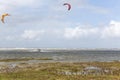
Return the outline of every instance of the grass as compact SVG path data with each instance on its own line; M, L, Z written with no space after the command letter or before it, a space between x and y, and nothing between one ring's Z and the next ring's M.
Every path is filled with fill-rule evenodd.
M3 70L4 71L0 73L0 80L120 80L120 62L89 62L73 63L63 63L57 62L55 63L46 63L30 64L19 64L15 67L14 68L10 68L6 66L6 67L2 68ZM100 71L94 70L95 69L91 70L85 70L86 67L90 67L91 66L100 68ZM83 74L80 72L83 72L87 74ZM23 67L20 67L21 66Z
M51 58L23 58L17 59L19 58L13 58L11 59L0 59L0 62L10 62L23 61L36 60L54 60Z

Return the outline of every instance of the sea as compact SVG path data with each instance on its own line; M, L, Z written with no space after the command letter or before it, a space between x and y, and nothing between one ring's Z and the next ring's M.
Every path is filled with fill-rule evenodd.
M105 62L116 61L120 61L120 49L46 49L48 48L42 49L35 48L33 49L34 48L30 49L30 48L28 49L24 48L26 49L21 48L23 49L0 49L0 59L13 59L11 58L15 59L16 57L16 59L20 58L18 59L23 58L49 58L52 60L32 60L29 62L90 62L94 61Z

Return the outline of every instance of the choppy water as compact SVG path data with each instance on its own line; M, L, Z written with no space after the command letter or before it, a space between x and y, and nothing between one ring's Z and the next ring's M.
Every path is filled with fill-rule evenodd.
M0 59L16 58L27 58L25 57L29 58L27 57L40 58L50 58L54 59L51 61L67 61L72 62L70 61L76 62L80 62L95 61L112 61L116 60L120 61L120 50L55 50L51 51L53 50L48 51L46 50L39 52L40 51L36 52L38 51L34 52L24 51L19 51L15 50L14 52L14 50L8 51L3 50L1 51L0 52Z

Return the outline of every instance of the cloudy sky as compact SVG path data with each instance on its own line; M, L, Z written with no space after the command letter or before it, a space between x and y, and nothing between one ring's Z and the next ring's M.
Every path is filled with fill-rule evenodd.
M11 1L5 0L1 0L0 3L0 14L5 13L9 13L11 16L5 18L5 23L4 25L1 21L0 26L0 47L17 47L40 48L120 48L120 0L9 0ZM66 2L71 4L72 7L70 11L67 10L67 6L63 6L64 2L65 4Z

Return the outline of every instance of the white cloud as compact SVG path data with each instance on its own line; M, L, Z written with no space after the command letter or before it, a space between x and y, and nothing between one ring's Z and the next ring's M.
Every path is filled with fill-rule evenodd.
M91 36L97 33L98 31L98 29L93 27L84 27L86 28L80 27L77 27L73 28L66 28L64 33L64 37L72 39L71 38L75 39L73 38L78 38L82 37Z
M52 21L54 22L49 22L45 25L44 22L40 24L43 26L50 26L49 27L49 28L47 27L40 30L37 30L40 28L36 27L36 29L30 28L28 30L24 30L22 34L21 33L12 35L10 38L10 36L5 39L9 39L7 40L13 39L11 40L18 38L17 36L22 36L18 39L22 38L24 41L24 39L29 40L35 40L39 39L43 38L42 39L51 37L55 37L57 40L57 38L61 39L59 38L72 39L81 39L83 38L88 39L86 38L90 39L89 38L93 39L96 38L101 39L120 38L120 22L118 21L111 20L109 24L105 26L106 25L102 26L96 26L80 25L79 23L79 26L73 27L71 27L75 25L76 24L72 24L64 22L57 22L59 23ZM53 26L55 27L52 27ZM67 27L64 27L65 26ZM45 35L47 36L44 36Z
M29 39L27 40L36 39L34 40L40 39L44 32L44 30L25 30L23 34L20 36L24 39Z
M116 38L114 37L120 38L120 22L115 21L111 21L109 25L103 29L102 34L102 38L113 38L111 37Z
M120 22L115 21L111 21L108 26L104 26L100 27L96 26L98 27L87 27L89 26L80 27L80 26L72 28L65 28L64 33L64 37L68 39L73 39L78 38L76 39L80 38L87 37L93 38L96 37L100 39L103 38L101 39L110 38L120 38Z
M12 10L22 7L33 7L33 8L37 6L39 6L43 4L43 0L9 0L11 1L6 0L2 0L1 2L0 0L0 11L3 12Z
M72 26L76 25L74 24L71 26L67 25L66 27L60 27L62 28L58 27L58 28L53 27L52 29L52 27L45 29L46 28L42 29L36 28L36 30L34 26L34 29L28 28L30 29L26 28L25 30L23 29L19 29L19 33L11 31L13 32L12 35L10 31L10 35L8 32L3 38L2 35L4 34L2 34L0 35L1 39L2 40L1 41L6 40L3 42L7 41L11 42L12 41L13 43L16 42L15 45L19 42L23 43L23 45L28 42L28 44L31 43L31 46L36 46L37 43L41 41L46 42L48 43L44 43L48 48L49 44L51 46L55 45L53 46L59 46L63 44L67 45L67 47L70 47L70 45L74 47L82 45L81 47L83 47L83 45L87 47L92 47L90 46L97 47L95 46L100 47L106 47L104 46L110 47L111 45L111 47L119 45L120 44L115 43L114 42L114 41L118 41L118 43L119 43L120 35L120 22L118 21L114 21L112 20L109 24L105 26L105 25L100 27L96 26L90 26L77 24L80 26L72 27ZM41 42L40 44L42 44ZM21 33L22 32L24 33ZM32 43L33 42L35 43ZM54 44L55 43L57 44Z
M25 6L32 5L32 3L33 3L37 0L16 0L18 1L14 0L9 1L5 0L4 2L3 0L3 3L8 4L21 6L24 6L27 5Z

